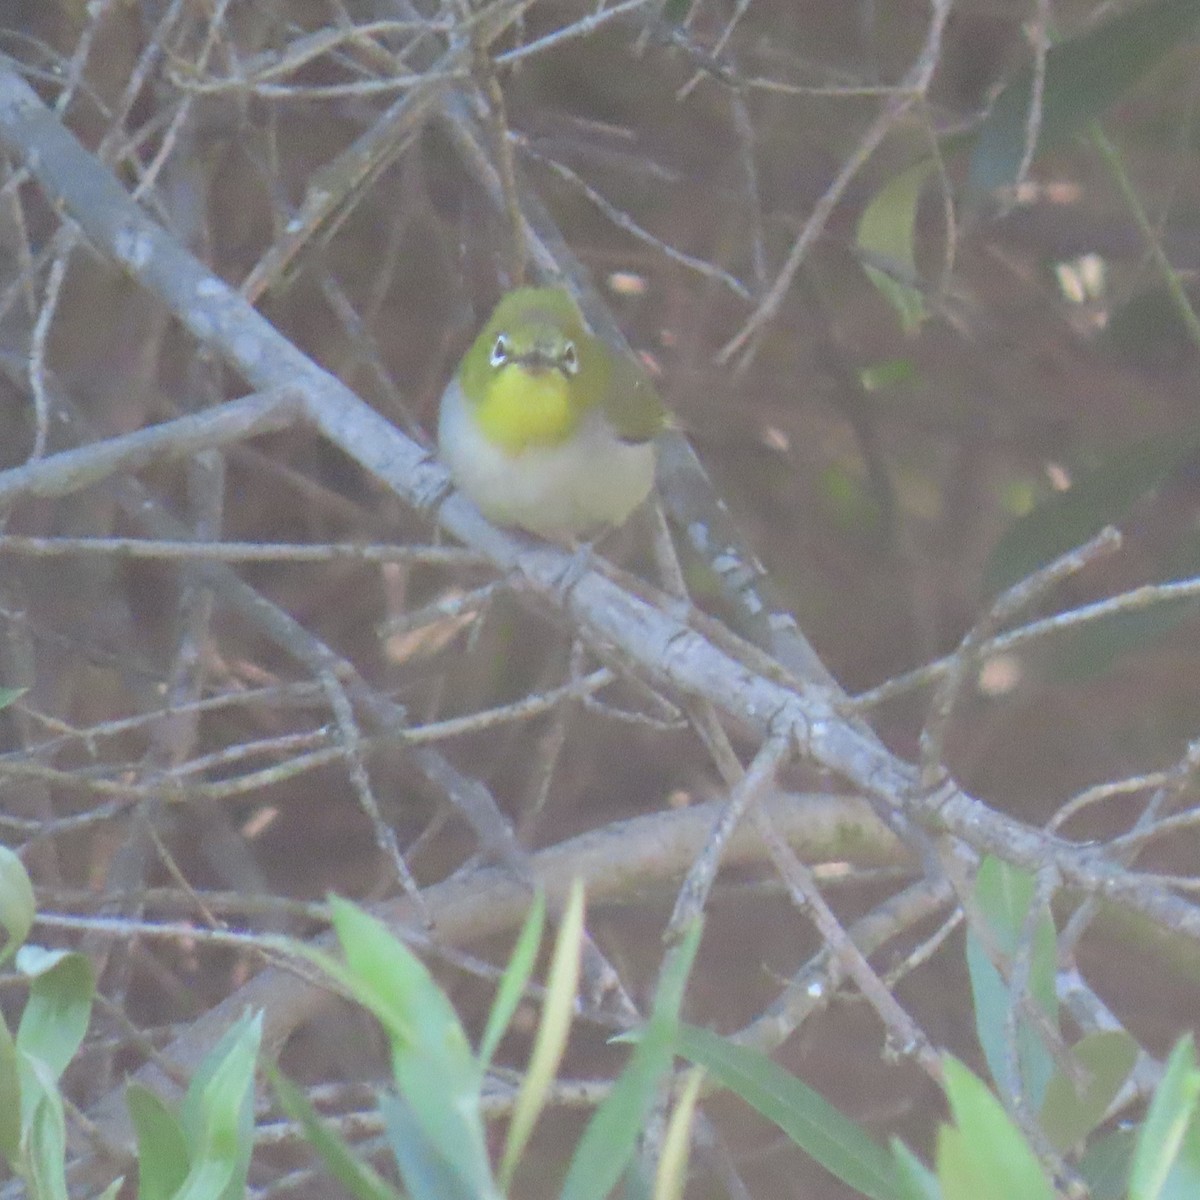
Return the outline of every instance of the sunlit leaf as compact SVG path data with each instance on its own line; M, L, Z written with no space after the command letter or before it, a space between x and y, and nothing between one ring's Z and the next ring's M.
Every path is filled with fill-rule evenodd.
M93 973L89 960L81 953L48 949L26 944L16 955L16 966L31 979L30 994L21 1017L16 1038L17 1047L45 1064L57 1080L80 1047L88 1027L94 991Z
M1200 1194L1200 1121L1194 1111L1178 1153L1159 1194L1159 1200L1195 1200Z
M895 1162L895 1176L900 1200L942 1200L942 1193L936 1175L931 1171L899 1140L892 1138L891 1145Z
M1161 1080L1155 1090L1138 1136L1130 1171L1129 1200L1159 1200L1200 1100L1200 1071L1197 1066L1193 1040L1190 1034L1179 1040L1169 1058Z
M205 1195L204 1188L218 1189L208 1193L229 1200L242 1200L253 1144L254 1116L254 1075L262 1031L262 1012L246 1013L228 1030L202 1061L187 1089L181 1111L181 1123L189 1148L189 1175L177 1200Z
M938 1144L937 1171L946 1200L1054 1200L1054 1190L1033 1152L988 1087L957 1060L947 1055L943 1060L944 1086L956 1128L942 1128Z
M687 1180L692 1127L704 1071L697 1069L688 1073L671 1114L663 1140L656 1174L653 1200L682 1200Z
M549 971L541 1019L528 1066L521 1084L513 1110L499 1176L502 1188L507 1188L555 1077L567 1043L578 992L581 950L584 927L584 894L581 880L573 882L563 914Z
M135 1082L127 1087L126 1100L136 1135L138 1152L138 1200L171 1200L186 1179L189 1168L189 1153L184 1133L176 1117L156 1093Z
M6 961L24 944L36 916L36 904L32 884L22 862L12 850L5 846L0 846L0 923L6 934L6 940L0 955L0 963Z
M902 330L907 334L915 333L925 319L926 308L923 294L919 286L914 244L917 207L923 185L933 167L933 160L927 158L892 177L876 194L864 210L858 225L857 244L865 254L863 266L872 283L897 312ZM871 258L881 260L873 266Z
M25 1169L31 1185L30 1191L35 1200L68 1200L65 1170L66 1138L64 1110L56 1078L42 1060L21 1052L21 1071L26 1104L22 1146Z
M522 999L534 966L544 929L545 911L544 895L539 891L535 896L498 986L481 1042L478 1056L481 1068L486 1070Z
M488 1159L480 1102L482 1072L452 1005L419 959L392 935L382 923L353 904L334 896L329 899L333 922L346 957L350 983L356 994L381 1021L391 1040L393 1074L404 1100L432 1148L457 1170L479 1198L497 1194Z

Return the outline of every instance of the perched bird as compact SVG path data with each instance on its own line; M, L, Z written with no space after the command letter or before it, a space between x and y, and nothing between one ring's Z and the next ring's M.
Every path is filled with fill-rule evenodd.
M516 288L502 298L442 394L438 431L439 451L454 480L490 520L564 542L587 537L624 522L652 489L656 457L654 439L666 425L663 406L641 364L615 351L588 330L574 301L560 288Z

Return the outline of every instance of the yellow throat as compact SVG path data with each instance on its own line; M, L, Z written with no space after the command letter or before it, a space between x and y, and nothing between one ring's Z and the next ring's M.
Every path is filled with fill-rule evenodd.
M443 393L439 423L439 450L455 481L490 519L551 537L571 539L623 522L651 490L655 463L654 438L666 423L661 403L640 365L616 353L587 330L579 310L565 291L551 288L522 288L505 295L463 359L459 371Z

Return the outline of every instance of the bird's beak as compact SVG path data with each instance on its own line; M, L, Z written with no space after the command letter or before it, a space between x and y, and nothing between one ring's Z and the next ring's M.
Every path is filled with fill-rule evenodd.
M532 373L537 374L544 373L558 368L558 363L555 357L538 349L534 349L514 360L518 364Z

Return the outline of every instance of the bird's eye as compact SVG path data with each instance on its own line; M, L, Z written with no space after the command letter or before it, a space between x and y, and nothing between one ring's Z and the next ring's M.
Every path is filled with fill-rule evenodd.
M497 368L502 366L508 361L511 351L510 342L504 334L497 335L490 357L490 366Z
M576 375L579 369L578 353L573 342L568 341L564 347L561 356L562 369L569 375Z

